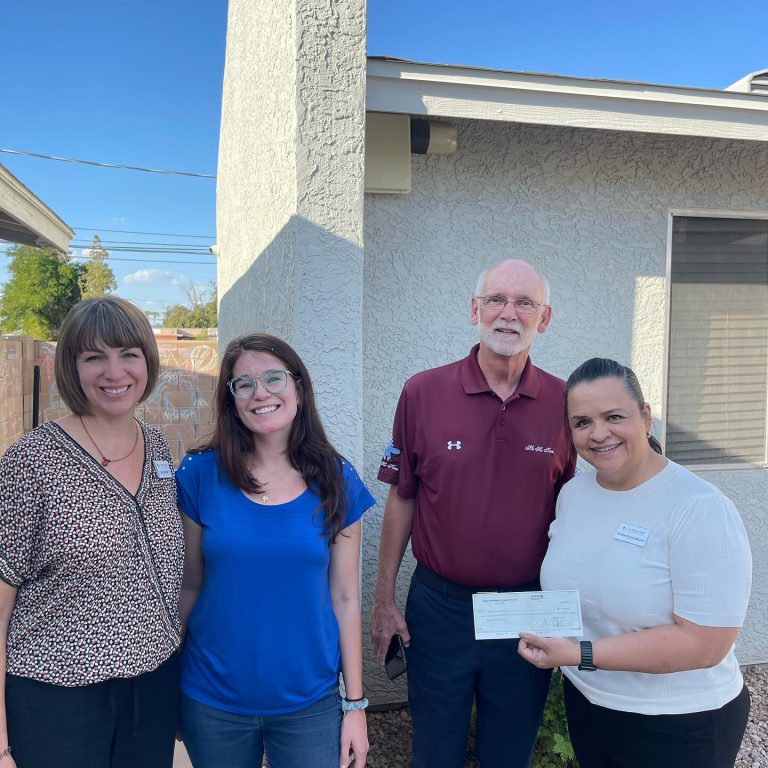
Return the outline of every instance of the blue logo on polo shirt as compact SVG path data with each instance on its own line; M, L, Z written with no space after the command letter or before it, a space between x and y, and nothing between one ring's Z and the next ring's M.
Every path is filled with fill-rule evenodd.
M396 448L391 438L384 451L384 458L387 462L391 460L392 456L396 456L401 454L401 450Z

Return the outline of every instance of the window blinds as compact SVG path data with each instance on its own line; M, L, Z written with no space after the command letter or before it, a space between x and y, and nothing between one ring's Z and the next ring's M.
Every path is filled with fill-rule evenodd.
M674 217L671 265L670 333L668 371L666 453L671 459L686 464L766 463L768 437L768 220L686 217Z

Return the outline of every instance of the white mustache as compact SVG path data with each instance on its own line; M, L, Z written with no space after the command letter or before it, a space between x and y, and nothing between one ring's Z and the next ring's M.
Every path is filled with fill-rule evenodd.
M499 320L493 323L492 328L495 329L499 328L502 329L515 331L519 333L523 332L522 326L518 322L514 321L507 321Z

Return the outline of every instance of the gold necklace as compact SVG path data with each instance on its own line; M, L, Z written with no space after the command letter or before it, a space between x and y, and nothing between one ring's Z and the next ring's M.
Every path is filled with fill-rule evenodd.
M103 467L107 467L109 464L122 461L126 459L132 455L137 446L139 433L138 429L138 425L136 425L135 436L132 447L128 453L122 457L110 459L105 456L95 441L93 437L87 428L80 414L78 417L85 432L93 444L97 451L101 456L101 463Z
M279 482L286 479L290 474L294 467L290 466L287 472L286 472L280 477L276 479L278 483ZM262 503L266 504L270 502L270 496L267 494L262 492L261 499ZM251 477L255 480L255 476L251 473ZM275 482L275 479L272 480ZM263 483L266 485L267 483Z

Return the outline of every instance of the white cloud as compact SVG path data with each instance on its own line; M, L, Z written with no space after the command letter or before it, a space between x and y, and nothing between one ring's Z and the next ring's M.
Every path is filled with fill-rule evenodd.
M110 220L114 223L125 223L126 220L125 217L119 216L113 216Z
M138 283L156 283L176 285L183 285L183 279L169 270L155 269L141 269L127 275L123 278L123 282L127 284Z

